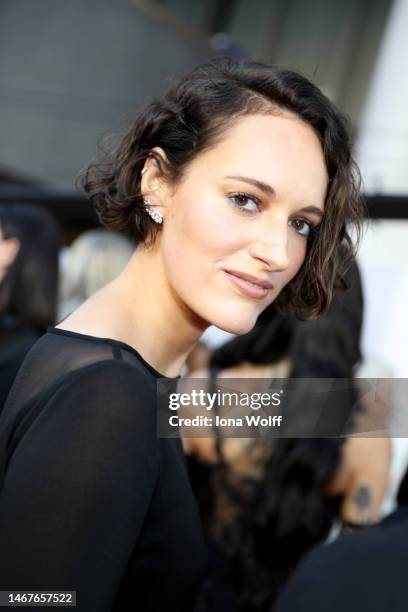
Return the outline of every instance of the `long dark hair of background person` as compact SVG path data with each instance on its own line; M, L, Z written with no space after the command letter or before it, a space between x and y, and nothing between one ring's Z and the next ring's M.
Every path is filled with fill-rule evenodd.
M49 325L55 324L58 282L58 259L60 244L59 229L52 215L43 209L29 204L1 204L0 209L0 226L3 240L17 238L20 246L15 258L8 268L0 285L0 411L3 405L14 378L27 351L39 336L43 334Z
M266 458L262 479L248 482L250 494L243 497L230 482L228 466L222 455L222 445L218 444L219 460L217 467L208 469L209 482L196 483L195 488L207 533L210 533L214 496L222 490L233 504L241 506L238 523L232 527L226 526L217 542L209 542L213 553L213 567L196 611L212 610L258 612L268 609L279 591L299 561L309 549L326 538L339 514L341 499L325 495L323 489L333 478L341 462L341 451L345 437L318 437L313 438L282 438L260 441L266 448ZM261 314L255 327L249 334L235 338L214 352L210 361L210 370L215 374L221 370L235 366L245 361L255 364L271 364L289 356L291 361L290 378L322 378L327 377L352 379L354 366L361 360L359 343L362 323L363 297L357 264L353 263L347 277L349 288L345 293L336 295L333 305L325 316L316 321L300 322L291 317L279 316L273 304ZM351 387L347 402L338 406L330 426L343 433L352 425L356 395ZM200 467L195 473L193 460L192 474L200 477ZM320 424L322 432L326 426L324 422ZM206 478L204 467L201 478Z

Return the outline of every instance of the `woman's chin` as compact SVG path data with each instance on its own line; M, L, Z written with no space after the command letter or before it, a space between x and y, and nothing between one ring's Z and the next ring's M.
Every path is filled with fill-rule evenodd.
M257 316L247 317L242 317L242 313L241 316L235 316L237 317L229 316L228 318L224 317L212 322L212 324L222 330L232 334L238 335L242 335L247 333L252 330L257 320Z

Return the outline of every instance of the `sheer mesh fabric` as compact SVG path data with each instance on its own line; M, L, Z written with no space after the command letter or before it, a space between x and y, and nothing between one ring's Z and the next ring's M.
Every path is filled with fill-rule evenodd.
M179 439L159 440L156 434L156 380L160 375L132 349L120 342L95 338L51 328L34 346L27 356L14 383L0 419L0 590L77 590L77 609L86 611L129 610L157 611L167 610L190 611L206 564L206 553L196 506L191 490Z

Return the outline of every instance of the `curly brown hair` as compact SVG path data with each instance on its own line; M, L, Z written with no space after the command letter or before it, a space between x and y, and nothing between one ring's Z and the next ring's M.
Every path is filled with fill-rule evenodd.
M297 73L275 65L256 62L238 63L226 57L219 57L197 67L162 96L155 99L142 110L116 149L103 160L90 165L80 176L80 186L94 204L101 223L111 229L124 230L134 239L148 246L154 244L160 226L154 222L146 212L141 191L141 172L148 157L154 157L164 176L175 185L180 180L187 166L199 153L215 145L241 116L258 113L271 114L288 111L296 115L314 129L322 146L329 179L324 216L317 235L309 244L305 262L298 273L279 295L275 304L282 312L292 308L298 318L304 319L317 317L327 310L332 298L334 287L345 287L344 277L360 237L363 206L360 196L360 176L351 154L351 145L344 118L329 99L306 78ZM163 149L168 159L156 154L155 147ZM355 230L355 242L349 234L350 226Z

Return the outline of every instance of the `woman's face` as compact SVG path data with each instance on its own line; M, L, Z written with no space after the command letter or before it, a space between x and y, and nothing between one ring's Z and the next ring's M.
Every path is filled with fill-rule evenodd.
M310 227L319 225L323 211L328 179L322 149L315 133L309 125L289 114L280 116L259 114L240 118L218 144L197 156L188 167L181 181L161 200L164 217L163 229L158 238L164 270L172 291L191 311L205 322L236 334L246 333L253 327L259 314L270 304L297 273L305 258Z

